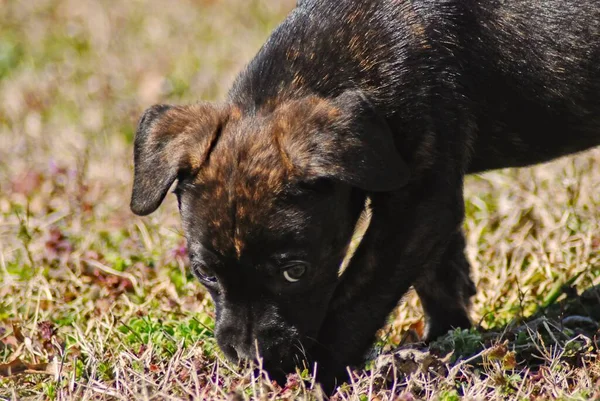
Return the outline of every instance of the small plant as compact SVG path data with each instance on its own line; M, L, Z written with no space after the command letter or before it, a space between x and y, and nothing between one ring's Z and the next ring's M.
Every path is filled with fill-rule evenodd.
M452 353L451 361L454 362L473 356L483 349L482 338L481 333L474 329L465 330L463 329L457 329L450 332L444 336L438 339L431 344L431 349L441 355L445 355Z

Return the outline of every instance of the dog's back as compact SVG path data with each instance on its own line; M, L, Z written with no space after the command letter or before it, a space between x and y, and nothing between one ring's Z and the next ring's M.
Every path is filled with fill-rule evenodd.
M600 144L600 2L593 0L572 1L558 0L535 1L531 0L509 1L487 1L472 1L470 9L475 10L464 32L467 40L463 44L467 52L464 68L468 91L476 111L479 134L471 167L472 171L501 167L526 165L549 160L558 156L579 151Z
M421 145L415 136L426 133L431 126L443 127L450 119L439 107L462 107L463 111L449 113L459 119L473 119L464 125L475 127L471 145L474 149L468 172L533 164L578 151L600 144L600 2L593 0L500 1L496 0L416 0L412 1L378 0L362 1L340 0L336 2L305 0L274 33L233 87L229 98L243 108L261 108L282 98L314 93L326 96L335 96L352 86L364 91L395 131L399 149L408 160ZM454 92L440 103L443 85Z

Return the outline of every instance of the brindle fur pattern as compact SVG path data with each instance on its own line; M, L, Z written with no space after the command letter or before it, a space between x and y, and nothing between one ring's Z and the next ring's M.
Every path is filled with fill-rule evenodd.
M278 380L304 359L318 362L319 379L329 390L336 379L345 379L345 366L359 364L386 318L410 286L415 285L427 315L428 338L433 338L453 327L468 327L468 301L474 293L460 228L464 213L462 189L464 174L502 167L525 166L589 148L600 144L600 8L595 0L500 1L496 0L305 0L287 17L237 79L225 103L184 106L153 105L140 120L135 145L135 173L131 210L142 215L155 211L174 182L193 269L211 293L217 309L216 338L229 358L254 358L257 350L270 373ZM371 199L372 215L370 227L341 278L336 274L367 196ZM283 280L281 268L298 259L309 264L307 272L297 284Z

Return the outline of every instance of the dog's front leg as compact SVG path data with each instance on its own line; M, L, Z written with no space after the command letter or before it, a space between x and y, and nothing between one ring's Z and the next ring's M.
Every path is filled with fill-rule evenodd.
M345 379L346 366L360 363L366 352L373 342L376 331L382 327L387 317L411 285L417 282L429 305L428 311L436 311L436 296L427 291L427 277L434 277L435 285L442 286L446 270L459 268L465 271L464 255L460 249L463 243L458 235L463 216L462 189L462 179L457 179L456 187L447 190L430 185L411 186L395 194L376 195L372 197L373 214L370 226L337 288L319 336L316 355L321 382L327 390L332 389L336 379ZM468 324L468 317L466 321L460 319L454 324L461 325ZM443 260L448 256L452 261ZM449 288L447 294L454 289ZM468 264L466 272L468 278Z
M466 258L464 251L465 247L465 242L462 230L458 229L453 235L440 262L425 271L423 275L414 283L415 288L423 306L426 317L426 340L432 340L444 334L451 328L465 328L470 326L470 320L468 316L468 311L471 296L475 295L476 289L470 277L470 265Z

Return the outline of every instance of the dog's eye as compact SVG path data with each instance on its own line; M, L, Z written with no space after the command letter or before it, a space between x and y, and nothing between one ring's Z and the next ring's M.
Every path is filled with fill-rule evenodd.
M215 283L217 280L216 276L212 272L207 266L204 262L194 261L192 264L192 270L194 274L201 282L208 283Z
M286 280L291 283L294 283L300 280L307 270L307 264L303 262L292 262L283 267L283 275Z

